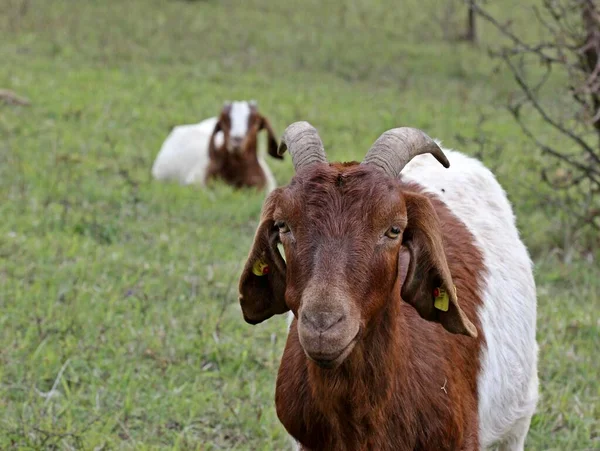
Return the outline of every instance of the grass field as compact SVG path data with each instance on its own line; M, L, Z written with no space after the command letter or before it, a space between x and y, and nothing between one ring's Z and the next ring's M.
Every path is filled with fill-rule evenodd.
M360 159L383 130L400 125L414 125L467 153L479 155L494 169L515 207L522 234L536 263L541 399L526 445L529 450L600 450L600 264L575 260L566 266L556 249L564 234L565 216L544 207L539 200L550 193L539 181L540 157L504 111L495 107L513 89L511 78L489 60L483 48L445 41L437 25L435 0L396 2L389 0L295 1L58 0L4 0L0 4L0 86L29 97L32 107L0 106L0 449L140 449L261 450L286 449L288 440L274 413L274 383L285 336L285 318L279 317L254 328L243 322L237 300L237 280L253 235L264 196L257 192L235 192L223 185L209 191L151 181L150 165L172 125L194 122L216 113L224 100L255 98L279 134L294 120L308 120L319 129L331 159ZM286 184L293 172L289 157L282 162L269 162L280 184ZM495 3L496 11L519 12L518 0L505 0ZM495 42L493 31L482 26L483 43ZM494 144L481 150L473 138L484 136ZM540 122L535 129L555 140ZM524 18L521 29L535 34Z

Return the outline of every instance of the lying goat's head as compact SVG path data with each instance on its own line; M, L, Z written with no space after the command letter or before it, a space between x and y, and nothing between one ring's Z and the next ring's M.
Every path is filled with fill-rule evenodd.
M252 249L240 280L240 301L245 320L253 325L290 308L298 321L297 325L300 342L307 356L322 367L332 368L342 363L363 335L368 333L388 303L403 300L413 305L422 317L440 323L450 332L475 336L476 330L459 306L444 250L438 217L428 197L405 190L397 177L404 166L416 155L430 153L447 168L449 163L442 151L433 140L418 129L402 128L387 131L375 142L362 163L328 164L322 143L315 129L306 122L299 122L289 126L284 135L279 152L289 149L297 172L289 185L273 192L265 202ZM438 287L447 291L448 297L446 310L434 307L434 292ZM284 245L285 261L277 250L279 241Z
M257 135L259 131L266 130L268 134L268 153L275 158L282 158L277 152L277 141L268 120L258 112L256 101L236 101L234 102L225 102L210 140L210 154L214 157L224 157L223 152L227 152L232 155L256 157L257 145Z

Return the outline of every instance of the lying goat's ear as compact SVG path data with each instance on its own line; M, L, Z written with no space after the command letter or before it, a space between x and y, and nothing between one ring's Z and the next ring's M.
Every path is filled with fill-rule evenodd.
M268 136L268 152L271 157L279 159L283 159L283 156L278 154L277 149L278 151L278 143L273 130L267 118L261 115L259 118L259 131L264 129L267 130Z
M289 309L285 303L286 273L286 264L279 251L277 245L279 241L279 230L274 224L273 214L279 193L276 189L266 200L261 215L260 223L255 235L253 244L239 282L239 300L244 318L249 324L257 324L276 314L286 313Z
M402 283L401 296L404 301L413 305L421 317L428 320L438 322L446 329L453 333L467 335L473 337L477 337L477 329L460 308L457 295L445 254L439 219L432 204L427 197L412 193L404 193L406 203L408 224L403 234L403 243L399 259L400 277L404 279Z
M211 135L209 141L209 147L208 149L209 157L214 160L219 156L219 150L223 144L223 142L225 137L223 132L221 118L219 118Z

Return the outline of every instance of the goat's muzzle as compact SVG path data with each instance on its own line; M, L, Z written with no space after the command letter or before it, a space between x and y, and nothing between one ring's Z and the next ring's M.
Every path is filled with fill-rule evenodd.
M300 342L307 357L321 367L329 369L338 367L350 354L359 338L360 324L355 315L350 315L346 308L341 308L329 311L317 309L307 306L299 312L298 330Z
M243 145L244 138L242 137L238 137L230 136L228 144L228 148L229 152L236 153L240 153L242 149Z

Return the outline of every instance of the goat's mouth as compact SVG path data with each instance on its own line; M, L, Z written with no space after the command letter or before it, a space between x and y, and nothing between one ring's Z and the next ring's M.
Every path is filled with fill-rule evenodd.
M352 352L360 337L360 329L345 347L338 351L325 354L321 352L317 353L312 353L304 349L306 355L310 360L323 369L334 369L340 366Z
M233 142L229 142L227 146L227 149L230 154L237 155L243 153L244 148L243 143L242 141L237 141Z

